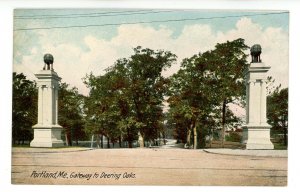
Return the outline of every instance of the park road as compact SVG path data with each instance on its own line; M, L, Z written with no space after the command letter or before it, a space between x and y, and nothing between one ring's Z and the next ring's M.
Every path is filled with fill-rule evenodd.
M176 186L185 185L208 186L287 186L287 157L272 157L240 156L213 154L207 153L202 150L148 148L122 149L108 149L80 150L24 148L12 148L12 184L72 184L120 185L167 185Z

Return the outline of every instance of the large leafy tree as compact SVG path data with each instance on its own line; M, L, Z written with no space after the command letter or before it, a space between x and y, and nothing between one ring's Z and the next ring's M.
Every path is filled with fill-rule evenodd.
M214 49L194 56L190 58L183 60L180 71L171 78L170 93L169 104L170 102L171 112L181 124L187 124L187 142L189 145L189 139L192 133L194 138L193 140L194 148L197 148L197 137L199 137L203 145L204 137L212 127L217 126L221 121L221 124L223 129L222 142L224 137L225 125L231 122L226 122L227 113L226 111L228 108L227 104L236 100L240 100L245 95L244 78L244 71L246 67L246 62L247 55L243 52L249 48L244 43L243 38L216 45ZM221 120L216 119L220 116L220 108L221 110ZM196 136L199 132L200 136Z
M244 76L244 72L247 66L247 60L248 54L244 53L249 47L244 43L244 39L235 39L237 40L229 41L216 45L214 50L213 50L208 54L206 56L207 63L214 68L214 78L218 81L217 86L215 90L218 96L222 110L222 147L223 145L226 122L226 113L227 105L232 102L241 100L245 95Z
M162 75L162 71L170 66L176 60L176 56L170 52L166 51L158 50L160 51L154 51L150 49L142 49L140 46L134 49L135 54L131 56L130 59L123 63L128 69L128 75L130 87L129 88L129 94L131 98L133 105L133 109L136 120L143 125L139 129L140 142L140 146L143 146L144 139L151 140L157 137L159 132L162 128L162 119L163 115L162 110L164 97L167 87L166 85L167 81Z
M90 75L85 78L85 82L90 89L89 101L91 104L89 108L89 121L96 122L90 127L94 132L95 128L99 131L112 132L116 135L121 134L129 143L129 147L131 147L131 142L139 136L140 146L143 147L144 143L144 139L149 140L155 139L163 129L162 122L163 115L162 111L164 97L167 87L166 85L167 81L162 75L162 71L171 65L176 58L174 54L162 50L154 51L150 49L145 49L138 47L134 49L134 54L128 59L119 59L111 68L107 69L106 74L97 77ZM115 125L106 126L102 126L110 121ZM95 109L91 109L92 104L97 104ZM107 114L107 118L103 117Z
M23 73L18 74L14 72L13 75L13 87L12 110L12 141L15 145L16 141L24 143L24 141L28 141L32 140L32 125L36 124L37 118L36 119L37 111L37 94L36 83L27 79Z
M103 148L103 136L106 136L108 139L108 147L109 145L110 138L113 142L117 139L121 140L122 134L118 122L122 120L123 116L126 116L128 112L126 100L123 96L122 90L125 86L124 81L121 81L121 76L117 76L115 72L107 72L105 75L96 77L92 74L88 75L85 79L85 83L90 89L89 95L86 99L85 105L86 121L86 131L91 134L101 135L101 145Z
M275 89L275 90L272 94L267 97L267 113L268 123L273 126L272 127L272 132L274 132L278 134L283 134L283 143L286 147L288 145L288 141L287 137L288 131L288 88L285 88L285 89L278 90L280 89Z
M216 99L217 96L215 90L217 82L213 75L212 69L206 61L205 55L209 54L211 52L204 52L206 53L195 55L190 58L183 60L181 67L177 74L176 74L171 77L168 102L170 103L170 113L173 117L177 130L182 128L182 126L186 127L184 135L188 136L185 140L188 146L193 145L193 148L198 148L198 139L201 143L200 147L203 147L203 140L211 125L210 121L214 114L215 106L219 104ZM180 131L177 131L177 135L180 135ZM193 137L192 142L190 139L192 135Z

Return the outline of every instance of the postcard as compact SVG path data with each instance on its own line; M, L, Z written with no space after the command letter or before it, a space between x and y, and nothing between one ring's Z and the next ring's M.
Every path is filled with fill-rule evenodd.
M60 9L19 9L14 9L13 44L12 146L11 184L23 184L46 185L120 185L158 186L287 186L288 174L287 161L288 133L289 43L289 10L238 10L178 9L130 9L118 8Z

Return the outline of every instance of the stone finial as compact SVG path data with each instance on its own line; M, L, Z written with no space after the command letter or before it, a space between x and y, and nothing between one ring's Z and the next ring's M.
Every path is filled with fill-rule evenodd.
M260 53L261 55L261 50L262 50L260 45L258 44L254 44L256 45L253 45L250 49L252 60L251 62L254 63L259 63L261 62Z
M45 66L44 64L43 70L53 70L53 65L54 59L53 55L52 55L48 53L44 55L44 60ZM47 64L47 68L46 66Z

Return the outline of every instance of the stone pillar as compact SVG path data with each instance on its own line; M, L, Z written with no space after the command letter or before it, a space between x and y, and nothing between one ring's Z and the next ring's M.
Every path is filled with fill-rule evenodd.
M61 136L62 127L58 123L57 119L58 111L58 96L59 82L61 79L53 69L48 68L48 69L44 68L43 70L39 71L40 72L34 75L37 77L38 95L38 120L37 124L32 127L34 130L34 138L29 145L32 147L59 147L64 146L64 142L62 141Z
M243 143L246 144L246 149L275 149L270 139L270 130L271 126L267 123L266 112L266 87L267 73L271 67L264 64L259 58L255 58L255 56L251 50L252 60L252 61L248 67L246 74L246 83L247 81L246 90L246 102L247 106L246 111L246 125L243 126ZM260 45L254 45L251 49L254 47Z

